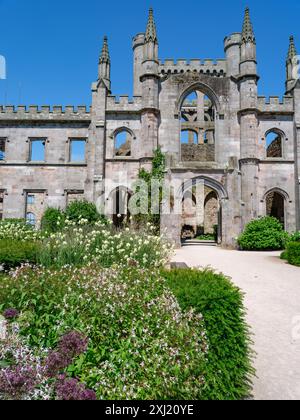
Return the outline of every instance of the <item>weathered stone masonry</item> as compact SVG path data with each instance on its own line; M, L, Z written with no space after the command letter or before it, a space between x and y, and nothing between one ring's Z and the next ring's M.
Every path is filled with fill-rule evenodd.
M158 40L152 9L150 12L146 32L138 34L133 40L134 68L134 96L131 100L126 96L111 96L110 61L107 38L105 38L99 64L98 80L92 85L92 107L72 107L0 106L0 218L27 218L30 222L38 224L42 211L48 206L64 208L70 201L83 197L95 203L101 197L110 204L114 192L105 189L104 179L112 180L124 191L130 192L141 167L150 168L154 150L160 145L167 158L166 180L176 182L175 200L183 200L186 192L200 183L209 191L213 191L213 202L202 204L218 215L210 214L204 219L219 223L219 238L224 246L235 246L237 237L247 222L254 218L271 213L280 219L289 232L300 228L300 84L295 73L296 48L291 36L286 66L287 71L286 94L281 102L278 97L265 98L258 96L258 80L256 54L256 41L247 8L241 33L235 33L225 38L225 58L218 60L158 60ZM171 208L171 213L162 217L162 227L167 228L169 238L179 244L184 218ZM79 140L85 142L85 154L79 158L71 158L70 146ZM32 151L38 140L44 149L43 156L33 158ZM195 217L203 219L201 207L194 196L190 204L195 203ZM274 143L268 143L269 134L274 133ZM127 174L128 184L121 184ZM187 142L182 140L186 133ZM204 227L211 232L211 226Z

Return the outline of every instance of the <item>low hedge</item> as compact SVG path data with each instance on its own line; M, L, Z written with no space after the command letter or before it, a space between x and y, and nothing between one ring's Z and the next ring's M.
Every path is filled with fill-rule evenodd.
M285 254L287 261L291 264L296 266L300 266L300 242L292 242L288 244L287 249L285 252Z
M36 242L22 241L17 241L10 239L0 239L0 265L6 270L17 267L25 263L35 264L37 257L38 246Z
M245 311L243 305L243 296L239 289L232 284L229 279L220 274L215 274L212 270L179 269L170 271L166 271L162 273L183 309L193 308L203 315L206 328L209 347L208 360L205 377L204 400L239 400L249 397L251 390L251 379L253 375L251 343L249 330L245 320Z

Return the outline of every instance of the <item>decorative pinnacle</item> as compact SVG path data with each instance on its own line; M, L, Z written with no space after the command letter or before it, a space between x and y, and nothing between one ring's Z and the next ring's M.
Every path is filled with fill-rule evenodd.
M157 41L157 36L156 27L154 19L153 10L154 9L150 8L149 13L148 21L147 26L145 38L145 42L148 43L148 42L152 42L156 43Z
M108 39L106 35L104 38L102 51L101 53L100 60L100 64L105 63L110 64L110 58L108 44Z
M245 11L245 15L243 24L242 35L242 41L245 42L251 42L255 43L255 37L253 29L253 26L250 17L250 9L247 7Z
M287 60L293 60L293 59L297 54L297 53L294 40L294 36L290 36L290 41L288 55Z

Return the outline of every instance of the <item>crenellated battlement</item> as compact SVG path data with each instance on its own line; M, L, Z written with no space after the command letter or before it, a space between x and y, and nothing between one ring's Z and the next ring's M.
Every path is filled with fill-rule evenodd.
M212 59L203 59L205 60L197 59L186 60L184 59L179 59L176 61L172 59L165 59L164 61L160 61L159 68L160 75L171 74L196 73L209 75L215 77L225 77L226 75L227 66L226 59L220 59L216 60Z
M114 96L111 95L107 97L107 111L110 112L133 112L140 111L142 107L142 97L140 96L136 96L132 98L126 95Z
M294 102L293 97L287 96L283 96L285 97L281 98L278 96L272 96L268 98L263 96L259 96L258 99L258 107L261 112L267 112L284 113L289 112L287 113L292 113L294 110Z
M22 105L18 106L6 105L8 106L0 106L0 120L4 120L8 119L13 120L77 120L89 120L91 108L84 106L65 106L57 105L51 106L45 105L41 106L35 105L26 106Z

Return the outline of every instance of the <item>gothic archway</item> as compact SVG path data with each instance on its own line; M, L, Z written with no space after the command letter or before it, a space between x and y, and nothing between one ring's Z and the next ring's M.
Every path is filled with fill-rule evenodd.
M181 239L202 238L209 238L210 240L214 239L218 243L222 243L222 201L228 198L227 192L224 186L217 181L204 176L199 176L189 180L182 185L181 196L183 204L183 208L181 220ZM184 204L186 200L187 205Z

